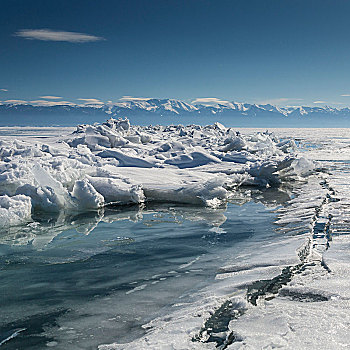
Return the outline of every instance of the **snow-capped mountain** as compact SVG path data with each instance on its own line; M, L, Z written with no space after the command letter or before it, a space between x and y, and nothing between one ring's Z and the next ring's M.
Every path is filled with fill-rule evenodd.
M66 104L51 106L45 106L29 104L0 104L0 126L48 126L52 125L71 126L83 123L101 122L111 117L128 117L132 123L144 124L206 124L220 121L228 126L247 127L326 127L345 127L350 126L350 108L341 109L329 107L280 107L269 104L262 105L236 102L216 101L212 103L190 103L174 99L146 99L124 98L115 104L83 105Z

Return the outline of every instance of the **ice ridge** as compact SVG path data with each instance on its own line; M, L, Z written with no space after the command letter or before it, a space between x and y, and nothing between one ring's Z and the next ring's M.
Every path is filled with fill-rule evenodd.
M293 140L279 141L274 134L266 132L246 136L219 123L205 126L192 125L146 126L130 125L129 119L111 119L102 124L79 125L73 133L59 138L53 137L35 141L18 141L14 136L0 141L0 213L2 225L16 225L30 221L34 212L82 212L88 210L97 210L107 205L139 204L148 201L173 202L214 207L225 205L233 191L241 185L258 186L274 186L286 182L304 179L313 169L313 162L296 156L295 150L296 146Z

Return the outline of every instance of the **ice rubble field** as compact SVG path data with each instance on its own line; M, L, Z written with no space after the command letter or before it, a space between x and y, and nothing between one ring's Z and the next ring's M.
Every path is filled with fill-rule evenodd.
M341 349L350 347L349 327L350 321L349 238L349 207L350 140L348 130L276 130L276 135L257 131L243 130L239 133L218 123L207 127L194 126L144 127L132 126L125 120L111 120L103 125L79 126L74 134L43 138L27 138L21 142L12 137L3 137L1 144L1 225L27 224L33 214L50 211L65 215L65 212L95 210L106 205L118 205L148 201L167 201L189 203L217 208L227 202L241 185L268 186L291 183L298 180L287 203L276 210L276 241L258 244L247 242L241 246L241 254L230 259L218 270L215 283L196 292L188 303L173 305L171 312L144 325L147 335L130 343L100 345L99 350L122 349L271 349ZM104 307L94 300L89 307L99 309Z
M23 224L30 221L33 213L46 212L81 212L97 209L107 205L119 205L149 201L186 203L216 207L225 204L233 190L242 185L270 186L302 177L310 172L314 167L313 163L302 157L295 157L295 144L293 140L280 141L272 134L259 132L250 136L244 136L232 129L225 127L219 123L205 127L197 126L131 126L128 120L117 120L111 119L101 125L81 125L71 134L64 137L49 137L41 139L20 140L13 137L3 137L0 143L0 222L3 226Z

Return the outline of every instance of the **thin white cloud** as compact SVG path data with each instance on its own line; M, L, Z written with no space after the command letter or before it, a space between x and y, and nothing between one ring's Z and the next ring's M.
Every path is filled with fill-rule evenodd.
M219 99L219 98L208 97L206 98L197 98L191 102L193 103L191 104L200 104L210 106L221 104L226 105L230 103L229 101Z
M46 99L50 100L53 100L62 99L62 97L47 95L49 96L39 96L40 99L43 99L48 100Z
M58 101L36 100L32 100L34 101L30 101L30 103L36 106L50 106L48 107L55 106L64 105L68 105L72 106L75 105L75 104L69 101Z
M80 43L93 42L97 41L106 40L104 38L88 34L82 33L63 31L60 31L48 29L21 29L14 33L14 36L20 37L31 40L51 41L62 42Z
M13 104L25 104L29 102L24 100L10 99L12 100L8 100L4 101L4 103Z
M92 102L90 103L97 102L102 102L98 99L92 98L78 98L79 101Z
M123 101L145 101L150 100L150 98L136 97L128 96L124 96L118 100Z
M339 95L342 97L350 97L350 94L341 94L343 95Z
M7 92L9 90L7 89L1 88L0 91L3 92Z
M93 98L80 98L77 100L85 102L83 103L86 104L95 104L102 105L105 103L101 101L101 100Z
M326 101L318 100L313 102L315 104L321 104L326 103Z

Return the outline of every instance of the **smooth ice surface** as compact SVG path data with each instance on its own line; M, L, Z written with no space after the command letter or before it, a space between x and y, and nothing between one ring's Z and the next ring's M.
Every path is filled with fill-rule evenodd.
M26 329L6 343L6 349L24 348L29 349L44 349L55 344L57 349L96 349L98 345L108 342L129 342L145 335L144 325L157 317L163 317L199 300L202 294L208 302L211 297L211 286L221 286L223 282L215 277L219 266L227 266L236 255L236 264L248 260L248 256L239 257L244 251L250 255L264 242L275 242L279 247L281 243L273 231L273 213L258 200L241 205L230 204L226 210L206 208L160 205L112 209L89 216L85 214L63 219L58 217L23 228L13 227L2 233L0 240L0 259L2 270L0 336L5 339L7 334L16 329ZM284 263L297 258L292 250L290 256L278 256L275 260ZM246 268L260 270L258 257ZM196 317L197 327L201 326L202 318ZM220 299L228 292L221 288ZM280 269L276 265L268 274ZM268 246L263 249L266 254L269 250Z

